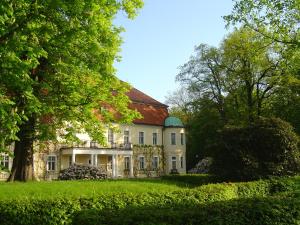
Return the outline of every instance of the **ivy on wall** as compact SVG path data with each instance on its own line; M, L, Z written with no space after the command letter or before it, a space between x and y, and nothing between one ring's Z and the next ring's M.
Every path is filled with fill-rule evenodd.
M166 163L164 151L164 149L162 145L155 145L157 146L149 145L134 145L133 148L133 163L134 161L133 167L133 171L135 178L139 175L145 175L148 177L153 177L162 175L164 172L165 167ZM153 168L153 158L154 156L158 156L159 158L158 163L158 167L157 168ZM145 160L144 163L144 169L140 169L139 166L140 161L138 157L143 156Z

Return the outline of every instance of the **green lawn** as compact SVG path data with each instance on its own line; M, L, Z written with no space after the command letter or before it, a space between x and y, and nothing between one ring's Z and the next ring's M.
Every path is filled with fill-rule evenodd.
M129 193L133 193L154 192L158 191L163 192L181 190L185 188L181 184L171 181L165 181L157 179L142 179L140 180L135 179L131 180L114 180L92 181L59 181L45 182L47 181L22 183L18 182L12 183L0 182L0 199L13 198L22 198L26 197L31 198L45 198L58 197L69 196L67 197L89 196L106 193L118 193L122 192Z
M20 182L9 183L5 182L0 182L0 199L9 199L32 198L42 198L69 197L86 197L109 193L130 193L169 192L190 189L195 189L208 183L210 183L208 177L204 175L193 176L188 175L184 176L170 176L160 179L129 179L92 181L47 181L22 183ZM297 177L289 178L289 180L296 184L298 190L300 191L300 176Z

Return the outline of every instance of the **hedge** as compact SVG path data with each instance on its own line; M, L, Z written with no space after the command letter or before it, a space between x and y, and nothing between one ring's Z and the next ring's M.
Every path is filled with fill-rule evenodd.
M211 225L244 225L248 224L255 225L296 225L300 223L300 200L293 198L268 197L266 198L242 199L218 202L192 207L181 207L163 208L159 209L155 207L131 207L118 210L83 210L74 217L73 221L73 225L105 225L109 224L118 225L196 225L200 224Z
M183 189L179 191L167 192L160 192L160 191L145 193L127 193L101 194L89 197L69 198L51 198L47 199L25 198L18 200L0 200L0 225L4 225L55 224L70 224L74 221L78 221L87 214L89 218L95 218L95 222L99 220L99 216L104 218L112 213L118 212L120 217L126 213L130 213L132 209L133 220L137 216L152 210L156 209L157 213L162 216L166 213L166 218L173 216L171 208L178 211L186 211L182 214L189 216L189 212L196 214L199 210L214 210L213 204L221 204L220 207L226 206L226 201L232 202L227 207L236 207L240 203L243 210L246 204L251 204L247 201L237 199L255 198L274 195L279 192L290 191L286 193L292 193L295 184L289 180L268 180L245 183L232 183L214 184L206 185L191 189ZM288 205L288 210L294 210L294 204L291 200L291 209ZM279 211L283 210L280 205L276 205ZM263 205L263 199L262 202L259 206ZM269 206L273 209L275 206ZM72 218L76 215L75 220ZM92 211L85 211L92 209ZM285 195L280 196L285 197Z

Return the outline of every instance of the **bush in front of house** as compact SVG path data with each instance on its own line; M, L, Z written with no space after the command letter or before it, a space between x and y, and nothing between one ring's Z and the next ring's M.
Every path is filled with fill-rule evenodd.
M107 173L99 168L90 166L77 165L75 164L76 165L71 165L70 167L61 171L58 178L60 180L81 180L79 179L88 180L95 180L106 179L107 177Z
M267 178L273 176L277 176L294 175L300 172L300 159L299 140L291 125L288 123L279 119L273 118L260 118L250 126L244 127L227 127L221 131L220 143L215 148L213 155L214 159L211 168L211 172L222 179L233 180L252 180L262 178Z
M104 213L103 217L108 217L114 213L121 219L128 215L128 220L125 224L130 224L130 218L134 220L141 215L147 214L150 209L158 213L165 212L167 217L176 216L182 211L183 215L190 219L194 216L198 218L196 213L201 209L205 212L209 212L215 208L211 205L217 202L224 202L219 209L223 214L222 207L226 207L226 201L235 202L234 200L250 198L259 198L272 196L276 199L279 192L287 192L287 194L281 195L282 201L290 201L289 195L293 195L295 184L291 179L280 179L278 180L264 180L252 182L240 183L225 183L205 185L190 189L183 189L179 191L166 192L162 192L158 189L155 191L144 193L129 193L123 192L117 193L101 194L74 198L50 196L46 199L32 198L26 197L18 200L14 199L0 199L0 225L20 225L41 224L45 225L58 224L69 224L83 221L84 215L88 214L90 218L85 218L88 221L81 224L92 224L99 219L98 217ZM155 217L155 220L148 220L154 224L167 223L160 217ZM142 221L147 222L148 218L145 216L143 221L143 216L139 217L142 225ZM234 203L236 207L246 207L242 201L241 205ZM293 203L290 208L286 208L283 210L295 210ZM87 210L94 209L97 211L91 214ZM180 221L186 217L182 216L176 221ZM194 214L189 214L190 208ZM115 224L112 220L109 224ZM128 211L130 207L133 211ZM175 213L172 213L173 208ZM165 214L158 214L162 216Z

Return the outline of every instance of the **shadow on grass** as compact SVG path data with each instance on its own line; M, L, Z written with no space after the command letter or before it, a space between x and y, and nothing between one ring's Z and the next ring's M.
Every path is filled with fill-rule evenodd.
M115 183L113 182L128 181L133 181L139 183L145 183L162 184L175 185L179 187L183 187L192 188L203 185L214 183L222 182L221 180L211 175L205 174L195 174L191 175L188 174L184 175L168 175L155 178L154 177L144 178L135 178L115 179L109 179L101 181L99 182L110 182Z
M217 202L206 204L185 206L187 205L167 205L161 209L154 206L130 206L124 209L114 210L105 209L101 210L92 209L80 211L73 219L73 225L110 225L184 225L196 225L200 224L211 225L236 225L240 224L265 225L295 225L300 223L300 199L289 197L269 197L263 198L242 199Z

